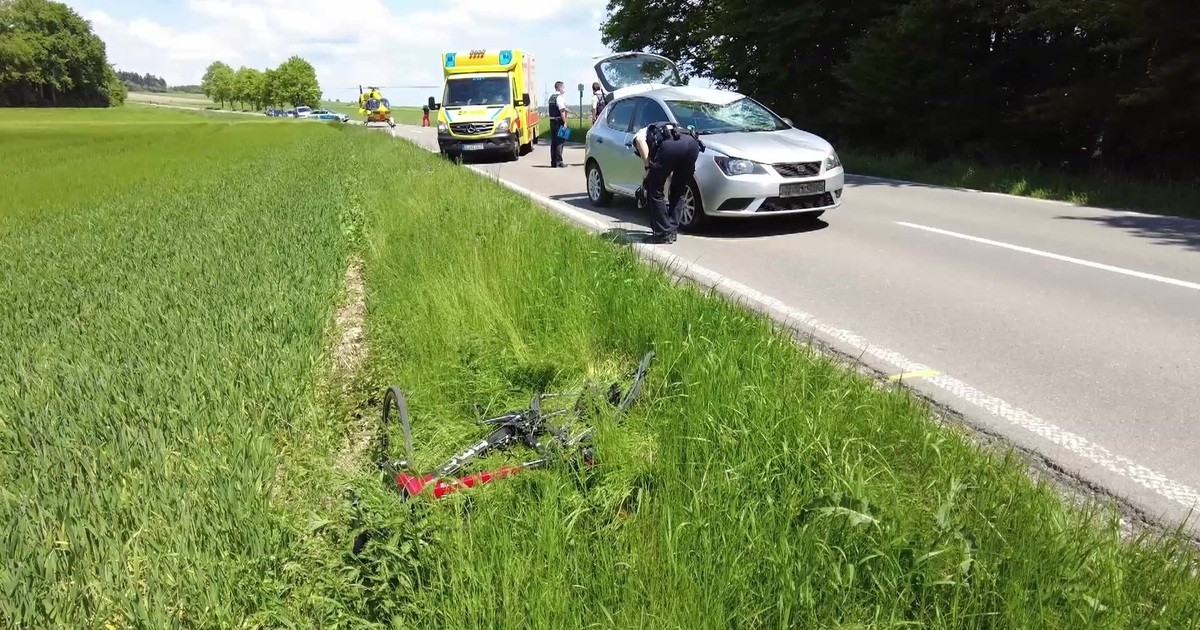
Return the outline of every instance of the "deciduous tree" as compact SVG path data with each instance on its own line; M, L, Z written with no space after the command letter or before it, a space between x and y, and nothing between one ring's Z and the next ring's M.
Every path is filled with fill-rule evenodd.
M47 0L0 0L0 106L99 106L120 105L125 90L116 88L120 83L108 62L105 43L92 32L90 24L66 4Z
M281 100L294 106L306 105L311 106L318 105L322 94L315 70L309 62L298 56L292 56L280 65L276 72L278 93Z
M205 95L222 106L223 108L226 102L232 101L234 87L235 73L229 65L220 61L213 61L208 67L202 78L201 85Z

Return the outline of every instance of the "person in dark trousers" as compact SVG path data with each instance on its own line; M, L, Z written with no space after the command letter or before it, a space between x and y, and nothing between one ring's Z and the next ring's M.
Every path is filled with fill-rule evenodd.
M559 130L567 124L565 119L571 114L563 98L565 91L565 84L559 80L555 84L555 92L551 95L548 105L548 113L551 125L551 168L565 168L566 165L563 160L563 147L566 141L559 137Z
M696 163L700 152L704 150L703 145L692 132L669 123L655 123L637 131L634 139L639 155L643 158L646 174L644 181L644 191L651 207L651 225L652 235L648 242L663 244L674 243L677 238L682 208L682 195L694 175ZM663 194L668 177L671 181L669 194Z

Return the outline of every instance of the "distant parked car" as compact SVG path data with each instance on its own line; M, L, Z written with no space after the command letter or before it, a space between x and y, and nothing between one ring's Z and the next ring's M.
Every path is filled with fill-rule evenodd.
M299 118L306 118L310 116L312 112L312 108L305 106L299 106L295 108L295 116Z

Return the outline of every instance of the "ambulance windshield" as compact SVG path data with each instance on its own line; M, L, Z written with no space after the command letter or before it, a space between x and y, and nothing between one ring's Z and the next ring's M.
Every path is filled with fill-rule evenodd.
M504 105L512 103L510 80L506 77L472 77L450 78L447 82L442 106L449 107L480 106L489 106Z

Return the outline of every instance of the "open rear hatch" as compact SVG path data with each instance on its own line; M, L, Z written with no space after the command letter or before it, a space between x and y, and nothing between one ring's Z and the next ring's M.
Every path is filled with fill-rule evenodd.
M680 78L676 65L673 61L656 54L641 52L622 52L601 58L594 67L598 79L606 93L612 93L623 88L650 85L679 87L686 85Z

